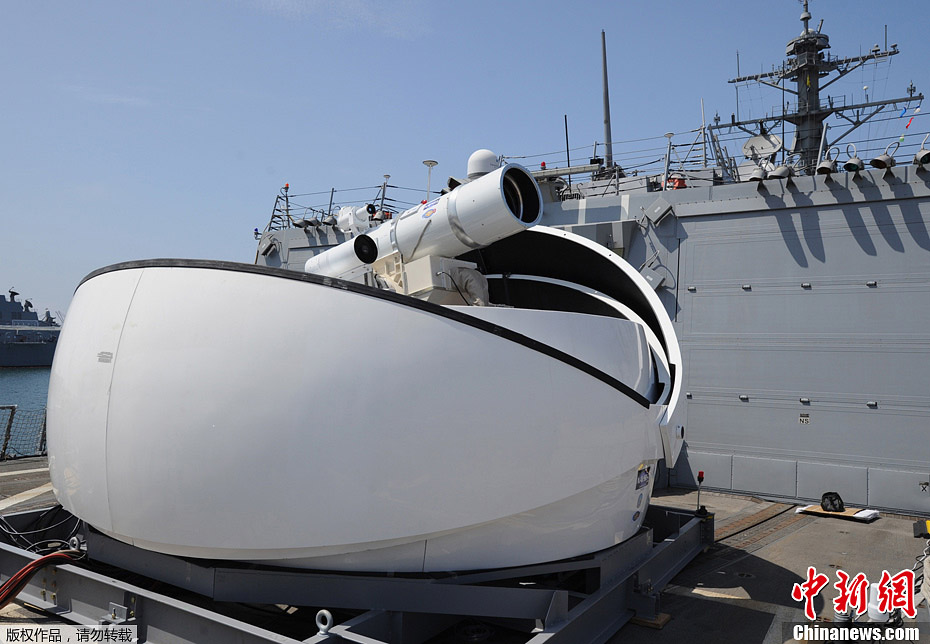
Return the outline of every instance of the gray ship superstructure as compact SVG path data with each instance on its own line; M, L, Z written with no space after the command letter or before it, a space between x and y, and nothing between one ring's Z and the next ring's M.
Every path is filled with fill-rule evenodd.
M60 326L47 310L40 320L29 299L21 302L15 298L20 294L10 288L8 298L0 293L0 367L47 367L51 365L60 330Z
M694 486L701 470L709 487L787 499L819 500L824 491L838 491L847 504L930 513L930 389L930 152L927 148L927 124L919 110L923 97L912 85L901 98L852 104L820 94L833 82L861 66L898 54L897 45L846 59L828 56L829 36L814 28L805 2L802 33L787 44L788 60L773 72L736 78L733 83L759 82L780 89L785 99L778 114L754 120L716 119L684 136L669 135L654 163L620 163L622 144L609 143L580 162L533 171L546 201L540 222L596 241L639 268L666 307L682 346L684 395L675 423L684 428L684 450L666 479L673 485ZM327 192L320 207L298 207L287 189L277 199L270 223L258 237L257 264L301 270L309 258L398 213L386 195L387 178L368 207L338 204ZM531 293L558 310L578 310L580 299L588 298L590 310L622 318L623 312L597 308L596 295L614 287L587 275L588 293L571 292L540 280L532 282L511 276L506 258L519 254L519 235L461 256L490 277L490 303L516 306ZM881 141L864 139L862 125L903 118L907 125L900 137ZM519 259L534 275L546 277L548 265L573 259L543 253ZM610 142L609 111L605 110L605 139ZM793 142L785 146L787 129L794 129Z

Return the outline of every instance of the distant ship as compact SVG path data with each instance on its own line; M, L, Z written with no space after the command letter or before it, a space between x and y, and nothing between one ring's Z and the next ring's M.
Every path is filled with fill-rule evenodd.
M46 310L44 317L40 320L29 299L21 302L16 299L19 294L12 287L9 291L9 299L0 293L0 367L46 367L51 366L60 331L60 326L57 320Z

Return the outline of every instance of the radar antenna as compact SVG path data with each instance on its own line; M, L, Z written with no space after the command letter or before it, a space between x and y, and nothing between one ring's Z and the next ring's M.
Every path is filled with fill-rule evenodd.
M824 51L830 48L829 37L821 31L823 20L816 30L810 28L811 15L808 10L808 0L798 0L804 9L800 17L804 27L802 33L787 44L786 53L790 58L771 72L742 76L729 80L730 83L760 83L797 96L796 112L757 119L738 121L734 119L723 127L737 127L753 135L762 135L772 130L775 123L788 122L796 126L795 144L791 151L799 156L798 168L809 175L814 173L821 151L837 145L842 139L888 106L923 100L923 94L915 94L912 87L908 88L908 96L881 101L874 101L844 106L835 104L833 100L821 101L821 91L867 62L885 59L900 53L895 43L890 50L882 50L876 45L867 54L844 58L825 56ZM846 121L850 126L830 140L826 140L824 121L833 114ZM786 86L786 81L794 81L794 89ZM821 84L834 71L836 76Z

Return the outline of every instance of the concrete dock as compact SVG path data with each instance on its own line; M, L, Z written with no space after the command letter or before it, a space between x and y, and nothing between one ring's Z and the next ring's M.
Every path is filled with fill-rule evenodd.
M867 523L832 516L824 517L796 513L796 505L704 490L700 502L715 515L715 545L688 565L662 593L662 612L670 617L661 624L628 624L609 641L614 644L633 643L708 644L727 641L778 644L795 641L786 625L806 622L802 604L791 598L793 584L803 582L809 565L829 577L829 583L815 599L814 607L820 620L832 621L837 569L851 574L864 573L870 582L878 582L884 569L893 574L913 566L926 541L913 537L912 526L915 518L882 513L878 519ZM44 456L0 462L0 514L52 506L55 502ZM0 612L0 624L28 621L43 624L59 619L14 602ZM695 510L698 496L694 491L668 489L657 492L653 504ZM918 619L922 624L919 642L930 642L927 607L918 607ZM512 641L508 638L487 641Z

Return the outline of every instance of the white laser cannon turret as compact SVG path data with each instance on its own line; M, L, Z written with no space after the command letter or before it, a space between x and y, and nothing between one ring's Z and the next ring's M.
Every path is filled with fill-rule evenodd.
M62 507L104 534L133 546L176 556L314 569L416 573L509 567L564 559L604 549L639 533L660 457L672 464L684 436L670 422L680 392L681 354L670 317L652 286L627 261L591 240L537 223L542 214L539 188L528 171L512 164L481 175L495 159L482 151L472 178L449 193L369 230L369 208L347 210L362 234L309 260L306 272L210 260L141 260L98 269L78 286L59 340L49 383L47 432L50 478ZM308 320L365 342L322 341L307 334L269 333L268 310L281 320ZM466 275L490 283L485 307L471 291ZM462 255L481 247L482 275Z
M466 184L439 198L406 211L399 216L367 232L309 259L305 265L305 272L346 279L354 279L368 271L371 264L396 253L403 263L429 256L454 257L470 250L482 248L537 224L542 212L542 197L538 186L530 173L520 165L508 164Z

